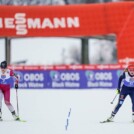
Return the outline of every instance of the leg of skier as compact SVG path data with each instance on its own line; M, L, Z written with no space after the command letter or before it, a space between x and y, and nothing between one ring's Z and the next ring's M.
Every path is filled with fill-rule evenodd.
M0 121L2 121L2 102L3 94L1 90L0 91Z
M130 95L130 96L132 103L132 122L134 122L134 91L133 89Z
M4 100L6 105L12 114L12 115L15 120L19 120L19 117L17 116L15 111L14 108L10 102L10 87L7 87L5 91L4 92Z
M112 112L111 115L107 120L109 122L113 121L114 118L116 114L119 110L123 103L127 95L128 94L122 94L122 93L121 91L118 102L116 106Z

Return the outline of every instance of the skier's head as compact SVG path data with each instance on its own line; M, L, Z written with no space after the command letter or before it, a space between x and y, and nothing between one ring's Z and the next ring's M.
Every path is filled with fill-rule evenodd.
M129 64L127 68L128 68L128 71L130 75L134 76L134 64Z
M0 65L1 69L6 69L7 67L7 62L6 61L2 61Z

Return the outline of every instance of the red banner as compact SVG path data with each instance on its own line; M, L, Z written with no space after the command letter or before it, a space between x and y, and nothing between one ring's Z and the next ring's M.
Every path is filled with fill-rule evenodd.
M0 6L0 36L5 37L5 36L16 37L45 36L58 36L56 37L63 36L82 36L103 35L113 33L117 35L118 51L118 58L120 62L126 59L126 58L133 59L134 57L133 51L134 47L134 7L134 2L115 2L117 3L95 4L76 5L58 6Z
M0 6L0 36L81 36L100 35L104 34L115 33L119 34L122 28L122 26L132 8L133 3L127 3L127 5L125 1L125 3L96 4L84 5L80 5L58 6Z
M10 65L9 68L15 70L98 70L96 69L101 70L107 70L111 69L110 70L120 69L124 69L128 66L125 64L110 64L108 65L55 65L39 66L14 66Z

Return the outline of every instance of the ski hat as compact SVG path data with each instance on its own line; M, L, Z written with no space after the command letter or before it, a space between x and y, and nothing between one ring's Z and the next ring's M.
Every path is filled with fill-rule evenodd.
M3 69L7 68L7 63L8 62L4 61L2 63L1 61L0 67Z
M134 71L134 63L130 62L132 63L129 63L128 68L127 66L128 71Z

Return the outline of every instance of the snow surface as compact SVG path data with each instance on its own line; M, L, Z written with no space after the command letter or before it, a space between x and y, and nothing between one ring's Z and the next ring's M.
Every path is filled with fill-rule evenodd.
M0 122L0 134L134 134L134 125L131 121L131 102L128 96L122 107L118 113L115 118L115 122L113 123L100 124L99 122L104 120L109 117L113 109L117 102L118 98L115 99L114 105L110 104L115 95L115 90L103 90L99 89L93 90L54 90L49 89L49 90L18 90L19 106L19 111L21 119L27 120L27 122L20 122L14 121L9 111L3 101L3 109L2 107L3 117L4 121ZM16 93L13 88L11 91L11 101L16 110ZM67 117L69 122L68 128L66 131L65 127L67 122ZM71 109L70 117L68 119L68 113Z

